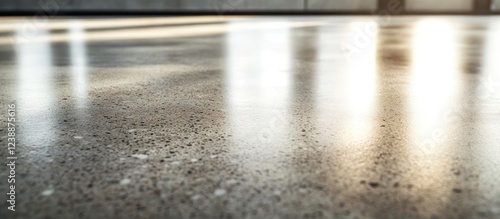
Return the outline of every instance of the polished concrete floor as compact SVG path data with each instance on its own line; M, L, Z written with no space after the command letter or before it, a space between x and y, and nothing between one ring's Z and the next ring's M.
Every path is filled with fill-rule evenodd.
M418 16L381 17L359 16L238 17L221 16L217 17L143 18L61 18L44 21L16 18L2 18L0 25L0 119L0 157L7 164L7 104L15 103L17 110L16 212L7 211L8 203L1 201L0 218L134 218L383 218L500 218L500 17ZM0 175L0 192L8 192L8 166L2 165Z

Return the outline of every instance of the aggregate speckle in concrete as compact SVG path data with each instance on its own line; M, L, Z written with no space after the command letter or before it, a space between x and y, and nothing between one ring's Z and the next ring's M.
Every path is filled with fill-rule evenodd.
M193 23L171 25L170 18L70 18L52 19L34 35L25 40L13 41L0 34L0 116L0 157L7 157L6 106L13 101L17 107L16 213L7 210L8 203L2 200L0 218L90 218L94 219L129 218L395 218L500 218L500 136L500 70L497 64L500 50L500 18L448 16L430 17L397 16L382 26L374 16L328 16L283 17L219 17L218 23L203 24L205 17ZM150 28L126 27L130 19L153 19L165 25ZM0 31L22 38L22 30L15 28L22 20L11 18ZM0 192L7 192L8 166L2 165L0 175Z

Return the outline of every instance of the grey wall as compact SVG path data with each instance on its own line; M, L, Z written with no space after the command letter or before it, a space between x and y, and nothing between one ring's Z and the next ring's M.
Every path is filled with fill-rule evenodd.
M36 10L40 8L40 4L58 4L62 10L218 10L222 9L229 10L288 10L302 10L304 5L304 0L0 0L0 10Z
M500 0L493 0L493 3L494 7L493 11L500 11Z
M474 0L406 0L406 10L409 11L472 11L473 7Z
M252 10L304 10L305 2L308 1L307 8L311 10L334 10L357 11L369 11L376 10L378 0L0 0L0 11L27 10L39 10L42 5L55 5L62 10L116 10L120 11L127 10L200 10L215 11L223 13L229 11ZM471 11L473 7L473 0L406 0L406 11ZM496 6L496 11L500 11L500 0L493 0Z
M303 10L304 0L207 0L203 1L197 0L181 0L182 2L180 6L185 9L203 9L210 10L223 8L223 9L236 11L243 10Z
M376 10L377 8L377 4L378 0L309 0L308 8L314 10L321 10L325 9L336 10L361 11L367 11Z
M150 10L155 9L157 10L178 8L180 0L111 0L0 0L0 9L7 10L5 9L30 10L37 10L41 8L41 5L57 5L60 9L69 10L100 10L98 9L107 10L139 9L137 10L145 9Z

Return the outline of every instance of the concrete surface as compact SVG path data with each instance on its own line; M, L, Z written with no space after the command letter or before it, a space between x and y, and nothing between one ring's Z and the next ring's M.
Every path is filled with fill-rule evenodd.
M500 218L500 134L500 70L498 66L500 47L500 17L479 17L442 16L430 17L393 17L388 20L378 17L303 17L224 17L53 19L47 23L3 17L0 27L0 138L2 162L7 163L7 104L16 103L16 212L7 211L8 203L2 200L0 218L104 218L392 218ZM8 166L0 167L0 192L8 193Z

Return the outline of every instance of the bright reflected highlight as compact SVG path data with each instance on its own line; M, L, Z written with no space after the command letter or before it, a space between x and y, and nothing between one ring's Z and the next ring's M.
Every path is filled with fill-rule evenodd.
M445 21L436 19L429 19L417 23L414 30L413 51L412 80L411 92L412 96L411 103L415 117L416 127L419 135L426 134L436 128L444 114L444 110L450 107L454 93L456 90L459 77L459 52L456 47L455 30L450 24Z

